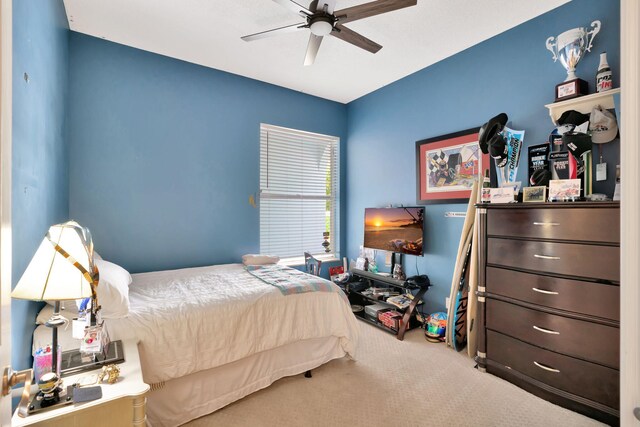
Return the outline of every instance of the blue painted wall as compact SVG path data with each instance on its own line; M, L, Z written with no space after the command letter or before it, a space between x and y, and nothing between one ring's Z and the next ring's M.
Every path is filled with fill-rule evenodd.
M261 122L341 137L344 152L347 126L346 106L235 75L210 69L72 32L70 68L70 215L91 228L97 250L105 257L134 272L167 269L238 261L243 254L259 251L259 211L248 203L248 198L259 190L259 126Z
M380 207L390 204L415 205L415 141L480 126L496 113L507 112L513 128L526 130L525 145L544 143L553 127L544 104L553 102L554 87L567 76L560 63L553 63L550 52L545 48L545 39L575 27L588 26L595 19L602 20L602 30L595 39L593 50L578 64L577 73L593 87L600 52L606 50L614 75L614 85L619 86L619 1L575 0L570 3L416 73L353 102L348 105L347 182L347 256L355 258L363 239L364 207ZM463 219L444 219L446 211L465 211L466 205L451 205L428 205L426 209L426 254L425 258L407 257L408 274L414 274L416 260L421 273L427 273L436 286L429 291L427 311L444 310L444 299L449 293L451 278ZM609 143L604 152L609 164L609 176L614 176L618 155L615 148ZM518 174L520 180L527 181L526 150Z
M362 240L364 207L415 203L414 141L477 126L501 110L509 113L513 127L527 129L526 144L543 142L551 127L544 104L551 101L554 85L564 79L564 70L552 61L543 40L570 28L587 25L594 19L602 19L603 29L596 39L594 51L579 64L578 75L593 83L599 52L606 49L614 72L619 69L619 6L618 1L578 0L375 92L346 106L256 81L69 32L62 1L14 0L13 283L17 282L48 226L72 217L93 228L96 245L104 255L134 272L236 261L244 253L258 251L258 210L248 205L248 197L258 190L259 151L258 130L261 122L339 136L342 141L343 252L354 258ZM414 261L437 285L429 294L428 310L441 309L448 290L462 220L444 218L444 212L464 210L464 205L430 205L426 215L427 256L408 260L408 273L415 273ZM30 365L31 328L39 304L14 300L12 308L13 365L20 369ZM610 169L616 165L615 148L607 153ZM525 167L520 168L520 179L526 177Z
M549 37L599 18L604 26L594 43L594 51L579 64L578 75L593 83L600 51L607 50L614 73L619 69L619 5L617 1L577 0L344 106L260 82L73 33L70 42L70 216L91 227L99 252L134 272L238 261L243 253L258 251L258 211L246 199L258 190L258 127L261 122L334 135L342 138L343 187L342 251L354 259L363 236L363 211L364 207L415 203L415 141L480 125L497 112L507 111L513 127L526 129L526 145L543 142L552 128L544 104L552 102L554 86L565 78L565 70L553 61L543 42ZM465 210L463 205L430 205L426 215L427 255L416 260L421 272L427 272L437 286L430 292L428 310L441 309L448 291L462 219L444 219L444 212ZM610 169L618 162L614 148L605 152ZM518 176L526 179L526 154ZM415 273L414 257L407 261L409 274Z
M62 0L47 1L35 0L13 0L13 113L12 194L13 254L12 274L14 286L18 281L50 225L66 220L68 216L68 154L66 138L66 112L68 93L68 26ZM38 309L41 304L26 301L12 300L12 362L15 369L30 368L32 334ZM23 77L26 72L29 77L28 83Z

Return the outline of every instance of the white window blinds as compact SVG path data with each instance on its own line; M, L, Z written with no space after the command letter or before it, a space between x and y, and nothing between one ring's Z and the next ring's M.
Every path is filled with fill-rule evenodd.
M314 254L326 254L323 244L323 232L330 232L330 253L337 255L338 242L339 160L339 138L268 125L261 123L260 142L260 253L277 255L283 258L294 257L301 257L305 251Z

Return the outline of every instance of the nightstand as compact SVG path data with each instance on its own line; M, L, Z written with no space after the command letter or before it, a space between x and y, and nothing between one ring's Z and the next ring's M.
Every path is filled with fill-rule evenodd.
M94 401L76 404L71 404L60 408L31 415L25 418L18 417L17 412L12 416L12 426L16 427L25 426L39 426L56 427L85 426L89 425L93 427L108 426L126 426L143 427L146 423L146 394L150 388L148 384L144 383L140 366L137 342L133 340L123 340L125 362L118 365L120 369L120 379L114 384L102 383L102 398ZM78 378L100 371L96 370L82 373L63 378L65 386L75 383ZM32 387L32 393L37 392L37 386Z

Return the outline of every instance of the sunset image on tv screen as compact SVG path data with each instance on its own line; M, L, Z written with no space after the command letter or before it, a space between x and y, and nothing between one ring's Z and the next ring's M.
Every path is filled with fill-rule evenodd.
M414 255L422 255L423 251L423 224L424 208L419 208L412 207L408 208L371 208L365 209L365 222L364 247Z

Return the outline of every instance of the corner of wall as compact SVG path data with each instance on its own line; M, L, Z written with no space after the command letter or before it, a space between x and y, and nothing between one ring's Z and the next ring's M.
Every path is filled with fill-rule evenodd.
M50 225L67 220L69 215L69 161L67 119L69 84L69 28L63 1L13 0L13 78L12 202L12 284L16 284ZM14 300L12 304L12 364L16 370L30 367L32 363L31 346L36 314L43 303Z

